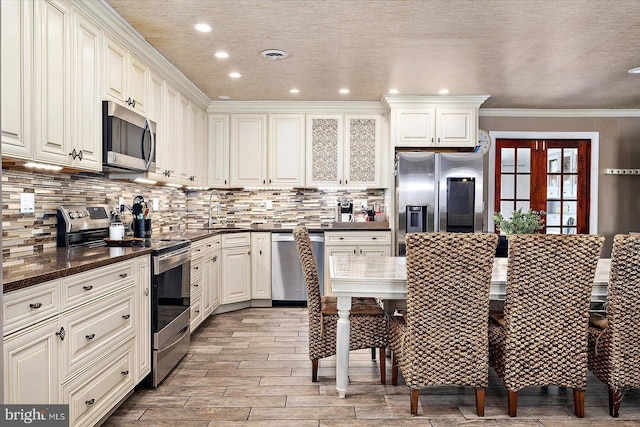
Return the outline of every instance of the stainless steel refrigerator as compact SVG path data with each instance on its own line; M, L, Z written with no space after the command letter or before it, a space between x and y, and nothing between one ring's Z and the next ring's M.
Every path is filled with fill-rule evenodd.
M395 202L397 219L396 224L396 255L405 255L405 233L410 232L436 232L440 231L461 232L483 232L483 152L471 153L424 152L397 152L395 160Z

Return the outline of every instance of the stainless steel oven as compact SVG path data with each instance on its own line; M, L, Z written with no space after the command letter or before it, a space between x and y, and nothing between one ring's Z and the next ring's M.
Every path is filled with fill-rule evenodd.
M152 255L152 341L152 371L148 382L153 388L157 386L186 354L190 343L190 251L189 242L165 241L167 247L163 249L155 249Z

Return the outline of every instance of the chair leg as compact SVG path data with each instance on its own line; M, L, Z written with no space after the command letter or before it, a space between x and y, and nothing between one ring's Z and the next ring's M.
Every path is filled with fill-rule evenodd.
M319 360L317 359L312 359L312 382L318 382L318 364Z
M575 415L579 418L583 418L584 416L584 390L581 390L573 389L574 407L574 411Z
M383 347L382 346L379 350L380 368L380 372L381 384L386 384L386 356L385 351L387 350Z
M417 416L418 414L418 410L419 390L417 389L411 389L410 395L411 415L413 416Z
M518 392L516 391L507 390L508 394L508 412L510 417L515 417L517 413Z
M477 415L480 417L484 417L485 407L485 389L481 388L476 388L476 405Z
M609 387L609 410L610 416L615 417L619 417L619 412L622 396L619 390L614 390Z
M392 385L397 385L398 379L398 361L395 352L392 352Z
M375 360L376 358L376 348L372 347L371 350L371 356L372 360Z

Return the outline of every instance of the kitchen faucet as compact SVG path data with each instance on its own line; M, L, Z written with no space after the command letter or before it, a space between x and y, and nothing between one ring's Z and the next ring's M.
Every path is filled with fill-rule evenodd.
M213 197L215 196L217 200L216 203L216 215L215 220L217 221L221 214L221 204L220 195L217 190L213 190L210 194L208 208L208 224L209 228L213 228L214 220L212 213L214 208L213 203ZM222 223L224 226L224 219Z

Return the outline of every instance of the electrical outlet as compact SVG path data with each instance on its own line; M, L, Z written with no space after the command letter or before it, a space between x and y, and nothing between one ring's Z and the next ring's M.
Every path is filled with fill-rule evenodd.
M270 200L266 200L265 202L265 206L267 210L271 210L273 208L272 203L272 201Z
M159 199L157 198L152 198L152 208L155 212L159 211Z
M120 212L124 212L124 206L125 202L124 197L120 196L118 198L118 204L119 210Z
M35 197L34 193L20 193L20 213L34 213L35 209Z

